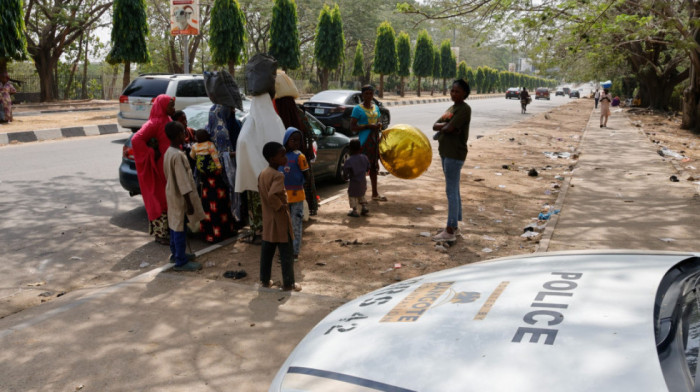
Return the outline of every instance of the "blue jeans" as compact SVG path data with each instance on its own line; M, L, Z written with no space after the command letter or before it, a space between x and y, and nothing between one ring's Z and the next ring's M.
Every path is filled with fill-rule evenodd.
M187 264L188 261L186 253L186 231L179 232L169 229L170 237L170 249L176 266L181 266Z
M294 235L293 246L294 255L299 255L302 240L303 220L303 207L304 203L302 200L301 202L289 203L293 231Z
M448 203L448 208L447 227L458 228L458 221L462 221L462 209L460 191L460 176L464 161L462 161L450 158L442 157L441 160L446 182L445 192L446 192Z

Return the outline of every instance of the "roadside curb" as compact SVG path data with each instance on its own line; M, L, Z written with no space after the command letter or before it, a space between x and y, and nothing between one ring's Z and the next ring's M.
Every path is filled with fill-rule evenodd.
M547 253L550 242L555 230L560 214L558 213L553 213L546 224L545 229L534 253ZM562 184L560 193L551 209L561 211L566 198L566 195L571 186L571 182L576 171L576 165L569 175L566 176ZM581 147L587 135L587 132L592 121L594 121L594 112L592 109L589 119L584 128L577 147L574 152L580 155L581 153Z
M111 124L91 125L79 127L71 127L48 129L32 131L25 131L5 133L0 134L0 145L6 145L14 143L23 143L58 139L89 136L93 136L118 133L123 132L131 132L129 129L120 127L118 124Z

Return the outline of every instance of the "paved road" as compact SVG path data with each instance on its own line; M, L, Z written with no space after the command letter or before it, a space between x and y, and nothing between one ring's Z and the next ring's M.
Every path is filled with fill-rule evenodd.
M3 234L0 251L5 256L0 266L0 317L18 311L18 307L41 303L42 299L80 288L109 284L133 277L148 268L141 263L160 264L169 254L169 248L155 244L147 234L147 221L141 197L130 198L119 184L117 174L122 147L126 134L120 134L5 146L0 155L0 165L3 169L0 179L0 224ZM518 101L494 98L469 101L473 113L471 138L489 133L523 119ZM393 123L406 123L414 125L430 135L433 122L449 107L449 103L391 107ZM553 97L551 101L535 101L529 108L528 116L568 102L568 98ZM346 190L344 185L321 184L320 193L323 199ZM206 247L205 243L193 241L192 246L194 250Z

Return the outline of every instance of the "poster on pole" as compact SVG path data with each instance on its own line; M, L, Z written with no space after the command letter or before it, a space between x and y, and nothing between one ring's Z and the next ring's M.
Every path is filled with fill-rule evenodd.
M199 17L199 0L170 0L171 4L171 16L170 21L171 35L198 35L200 30Z

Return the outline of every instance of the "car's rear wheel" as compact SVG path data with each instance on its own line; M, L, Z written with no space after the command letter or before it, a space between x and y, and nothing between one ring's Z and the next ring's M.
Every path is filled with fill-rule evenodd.
M344 148L341 152L340 157L338 161L335 177L335 181L339 183L342 183L346 182L344 178L344 172L343 168L345 163L349 157L349 152L348 148Z

